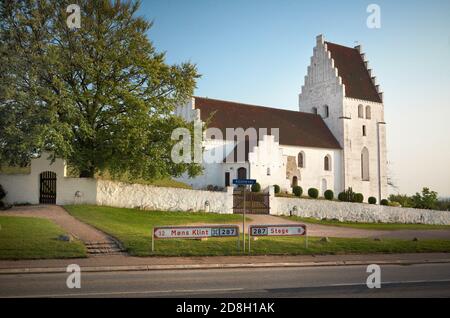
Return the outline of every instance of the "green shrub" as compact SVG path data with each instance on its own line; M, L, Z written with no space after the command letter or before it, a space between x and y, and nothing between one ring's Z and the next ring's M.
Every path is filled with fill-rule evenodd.
M256 183L251 186L251 190L253 193L257 193L261 191L261 185L258 183Z
M375 205L377 203L377 199L374 197L369 197L368 202L370 204Z
M332 201L334 198L334 192L332 190L329 190L325 191L324 195L325 199L326 199L330 201Z
M354 197L354 202L361 203L363 203L364 199L364 197L362 193L356 193Z
M281 191L281 189L279 185L274 185L274 190L275 194L279 194Z
M293 189L293 194L298 197L301 197L303 193L303 189L299 186L294 186Z
M338 198L340 201L347 202L359 202L357 201L356 200L356 194L350 186L347 190L339 194Z
M389 205L389 201L386 199L382 199L384 200L381 200L380 204L384 206L388 206Z
M310 188L308 191L308 195L310 198L317 199L319 195L319 193L318 189L314 188Z

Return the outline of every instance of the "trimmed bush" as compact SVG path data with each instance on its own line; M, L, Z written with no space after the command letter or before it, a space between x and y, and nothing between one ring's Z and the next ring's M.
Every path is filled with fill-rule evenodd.
M338 194L338 200L342 202L345 202L346 200L346 196L345 192L342 192Z
M256 183L251 186L251 190L253 193L257 193L261 191L261 185L258 183Z
M324 192L324 196L326 200L332 201L334 198L334 192L332 190L328 190Z
M295 196L300 197L301 197L303 193L303 189L299 186L294 186L292 191Z
M364 199L364 198L363 194L359 193L356 193L354 197L354 202L361 203L363 203Z
M308 191L308 195L310 198L317 199L319 197L319 193L318 189L314 188L310 188Z
M389 205L389 201L386 199L382 199L384 200L381 200L380 204L384 206L388 206Z
M279 185L274 185L274 190L275 194L279 194L281 191L281 189Z
M375 205L377 203L377 199L374 197L369 197L368 202L370 204Z

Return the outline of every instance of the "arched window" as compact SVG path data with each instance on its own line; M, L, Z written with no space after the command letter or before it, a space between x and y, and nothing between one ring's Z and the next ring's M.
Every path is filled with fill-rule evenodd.
M313 107L311 111L313 114L317 115L318 113L318 109L315 107Z
M237 174L238 179L247 179L247 169L242 167L238 169Z
M364 107L363 105L359 105L358 108L358 117L360 118L364 118Z
M294 187L298 186L298 177L296 176L294 176L292 182L292 187Z
M324 170L327 171L331 171L331 157L332 156L328 155L324 158Z
M367 148L365 147L364 147L361 154L361 172L362 180L364 181L368 181L370 180L369 163L369 152Z
M300 168L304 168L305 166L305 154L302 152L301 151L298 155L298 167Z
M329 107L328 105L324 105L324 118L328 118L329 116Z
M366 106L366 119L371 119L371 108L370 106Z

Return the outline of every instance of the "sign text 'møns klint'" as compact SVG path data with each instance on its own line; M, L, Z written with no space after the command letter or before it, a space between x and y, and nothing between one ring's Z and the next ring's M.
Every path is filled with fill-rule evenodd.
M218 237L237 237L239 234L239 226L230 225L228 226L211 226L189 227L159 227L154 229L154 238L159 239L196 239Z
M219 225L217 226L176 226L156 227L153 229L152 242L152 253L155 249L155 240L174 239L199 239L210 238L231 237L235 237L239 239L239 230L239 226L235 225ZM239 244L239 240L237 241Z

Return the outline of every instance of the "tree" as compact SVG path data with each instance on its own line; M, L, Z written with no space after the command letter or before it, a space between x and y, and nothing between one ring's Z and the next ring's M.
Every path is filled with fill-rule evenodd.
M0 4L0 137L0 161L12 165L23 165L44 151L50 151L56 157L64 158L83 177L93 177L96 172L108 171L113 175L128 174L132 177L149 179L180 175L187 171L192 177L202 171L198 165L189 163L174 163L170 157L171 149L175 142L170 139L173 128L180 127L193 129L192 125L173 115L174 106L185 102L192 94L199 76L194 64L169 65L165 63L165 54L157 52L146 35L153 24L136 15L140 5L140 1L78 0L81 10L81 29L68 29L66 7L74 1L28 0L3 0Z
M437 192L433 191L432 191L428 188L423 188L422 193L416 193L412 198L414 208L427 209L431 209L429 210L436 209L436 208L438 200L438 196Z

